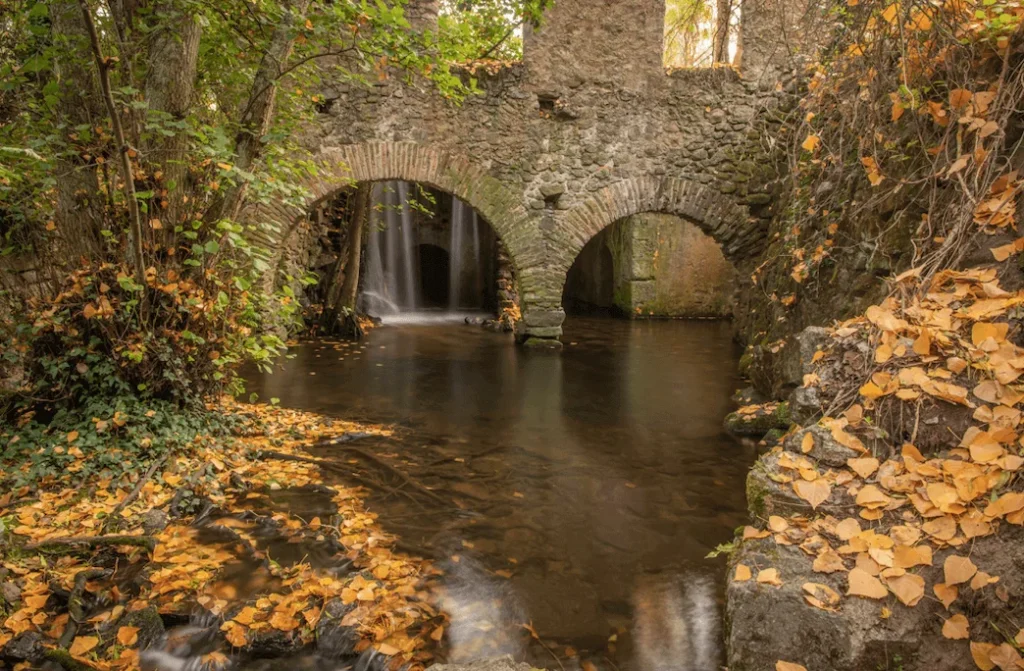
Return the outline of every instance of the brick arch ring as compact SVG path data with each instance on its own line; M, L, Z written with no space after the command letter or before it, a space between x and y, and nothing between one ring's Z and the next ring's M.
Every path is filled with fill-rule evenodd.
M587 242L608 226L621 219L640 213L660 213L678 216L695 224L720 245L726 258L736 264L754 254L766 234L757 218L751 217L746 207L736 204L731 197L720 193L713 188L683 178L642 176L625 179L599 190L567 212L559 227L556 243L558 248L555 254L559 270L566 273Z
M373 142L362 144L346 145L324 150L314 158L318 173L304 183L310 195L301 206L288 206L280 203L264 206L251 214L261 220L262 242L280 255L297 225L323 200L356 183L395 180L416 182L448 192L471 206L487 220L504 244L516 270L538 265L543 254L531 229L533 225L520 195L508 189L482 167L465 158L435 147L409 142Z

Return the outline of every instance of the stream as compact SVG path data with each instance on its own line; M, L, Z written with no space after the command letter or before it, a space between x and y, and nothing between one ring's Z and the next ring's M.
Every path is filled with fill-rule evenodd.
M401 539L399 548L433 557L444 572L440 598L451 619L444 642L443 655L455 662L508 653L547 669L716 669L722 660L720 618L724 560L704 558L746 522L744 481L756 450L723 432L722 419L732 409L737 353L727 322L652 322L571 317L566 323L562 355L524 351L509 336L490 333L440 313L433 319L402 319L375 329L359 344L317 339L294 346L291 358L272 374L256 377L250 386L265 401L275 397L283 406L396 426L394 437L366 437L357 443L453 504L425 506L395 492L378 492L368 499L386 529ZM318 458L347 459L326 446L315 451ZM531 639L523 625L530 623L537 636Z

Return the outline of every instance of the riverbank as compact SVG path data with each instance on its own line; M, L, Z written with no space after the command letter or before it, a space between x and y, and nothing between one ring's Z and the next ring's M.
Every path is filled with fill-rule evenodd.
M16 669L34 668L48 658L70 669L138 669L141 649L149 667L177 669L182 660L200 657L214 669L235 661L277 656L363 660L372 668L424 668L433 658L432 650L444 634L445 617L432 604L428 587L437 570L428 561L395 551L394 542L364 505L365 488L323 484L321 469L303 448L326 441L339 444L369 435L387 435L388 429L269 406L241 406L228 402L211 410L240 415L246 435L198 437L190 446L121 481L99 478L80 480L73 465L62 475L0 495L0 658ZM77 436L52 436L85 463L89 456L74 449ZM0 479L10 480L22 464L0 464Z
M730 671L768 671L774 669L926 669L937 671L972 668L1022 669L1024 569L1020 559L1024 505L1020 432L1024 351L1018 317L1024 291L999 284L999 266L938 273L922 291L913 272L899 278L889 299L830 329L810 329L781 347L780 369L796 370L802 378L787 407L795 422L780 442L757 461L748 478L747 495L753 524L744 528L732 549L727 614ZM785 625L764 628L766 617Z

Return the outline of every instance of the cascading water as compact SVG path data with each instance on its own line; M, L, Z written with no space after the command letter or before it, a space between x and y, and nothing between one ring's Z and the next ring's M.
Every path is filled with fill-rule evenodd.
M475 211L459 199L453 197L450 239L451 257L449 279L449 310L456 310L463 307L479 305L482 286L479 222ZM467 234L471 242L469 248L465 246Z
M372 208L364 258L364 272L360 297L360 308L369 314L389 317L418 311L429 301L424 299L421 273L429 270L420 267L420 244L438 245L437 240L430 231L437 228L418 230L410 203L410 184L406 182L386 182L374 186L372 190ZM481 254L481 224L474 210L459 199L452 198L448 256L448 312L477 308L482 304L484 291L484 266Z
M388 182L373 186L372 195L373 206L370 217L370 228L365 255L366 269L361 297L363 311L377 315L390 315L416 310L419 304L419 276L415 255L415 233L408 203L408 184L404 182Z

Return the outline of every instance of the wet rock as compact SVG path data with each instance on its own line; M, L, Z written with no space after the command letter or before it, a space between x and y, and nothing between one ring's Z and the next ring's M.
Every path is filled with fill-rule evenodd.
M11 660L27 662L37 664L42 661L45 650L43 646L43 638L39 633L30 631L17 636L7 643L1 651L0 658L6 658Z
M746 484L746 493L749 512L753 517L766 519L771 515L788 516L794 514L806 515L814 512L809 503L796 495L789 481L793 476L782 476L778 463L780 451L773 451L761 457L748 474ZM835 487L828 498L816 510L820 513L828 513L853 504L845 488Z
M141 519L143 530L146 535L152 535L157 533L166 528L169 522L169 517L167 513L161 510L154 508L143 514Z
M19 601L21 597L21 591L14 582L5 582L0 585L0 599L10 605L13 605Z
M781 341L756 345L753 349L753 355L750 367L750 376L757 390L770 397L779 399L788 397L794 389L802 385L804 374L812 372L812 358L817 350L825 346L829 336L827 329L820 327L808 327L798 334Z
M734 412L729 414L724 421L725 428L731 433L742 436L761 437L773 429L787 429L791 422L787 403L778 404L770 404L758 409L754 412L748 413Z
M343 604L340 599L335 599L326 603L321 618L316 627L317 641L317 650L325 656L336 658L346 657L355 653L355 648L360 639L358 633L354 628L341 626L341 619L355 606Z
M428 668L428 671L531 671L530 665L525 663L517 663L511 657L507 656L506 657L494 659L477 661L468 665L460 665L452 664L434 665Z
M141 610L128 612L119 622L119 626L128 626L138 628L138 645L139 649L145 649L157 643L165 633L164 624L155 606L149 606Z
M784 443L785 449L793 453L802 454L803 441L808 434L813 436L813 447L806 455L819 463L834 468L844 467L848 459L860 457L864 455L842 445L833 438L830 430L818 425L813 425L793 433Z
M812 572L812 559L797 548L777 545L771 538L744 542L730 558L730 573L738 563L757 568L777 567L783 586L762 585L753 580L742 582L731 581L727 589L727 650L729 671L774 671L777 659L800 664L807 668L846 671L901 668L905 671L950 671L975 668L967 641L947 640L941 635L942 624L953 613L964 613L972 623L971 640L1002 644L999 631L1017 631L1024 608L1020 598L1024 593L1024 561L1016 550L1024 539L1024 530L1016 527L1002 528L1000 535L976 539L970 557L980 570L1000 577L999 587L1006 600L1000 599L994 584L976 591L962 585L960 597L947 612L935 598L924 598L913 607L906 607L894 598L878 600L844 596L835 613L811 607L804 602L802 586L805 582L824 583L843 596L847 590L846 573L823 574ZM925 580L928 595L932 585L943 581L943 563L952 550L937 551L931 565L914 569ZM891 615L884 619L879 616L883 605L891 609Z

